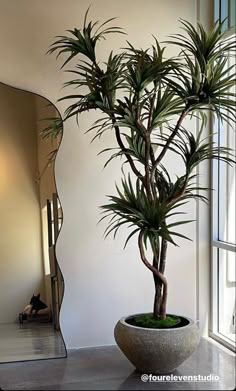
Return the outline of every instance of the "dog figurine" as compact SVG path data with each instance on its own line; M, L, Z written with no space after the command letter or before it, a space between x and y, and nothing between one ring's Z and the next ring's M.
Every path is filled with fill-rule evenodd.
M42 315L48 315L48 316L50 320L50 311L48 307L44 302L40 300L40 292L38 295L34 295L31 297L30 304L26 305L23 312L19 313L19 323L22 324L24 320L27 320L29 315L32 315L34 318L37 314Z
M40 300L40 292L39 294L35 296L34 293L30 301L30 305L32 306L30 312L33 313L38 314L36 313L40 310L42 310L48 307L44 302Z

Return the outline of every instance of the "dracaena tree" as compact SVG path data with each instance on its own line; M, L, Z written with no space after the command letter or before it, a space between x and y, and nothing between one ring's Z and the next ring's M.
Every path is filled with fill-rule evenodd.
M96 46L110 34L116 33L125 34L120 27L110 27L111 19L102 24L87 21L88 12L86 12L83 29L68 30L68 35L58 37L51 46L49 53L57 52L57 56L68 55L62 67L69 63L72 59L79 58L72 70L66 70L74 76L64 86L76 89L74 94L67 95L60 99L73 101L65 111L64 121L71 117L78 117L83 111L98 110L103 114L89 130L95 132L94 139L101 136L107 131L113 132L117 142L117 149L112 151L108 161L120 156L129 166L131 174L123 175L122 186L117 189L117 195L109 196L109 202L101 207L104 214L103 218L109 217L106 235L112 232L116 233L126 223L130 228L126 244L133 235L137 234L141 260L153 274L155 289L153 313L154 319L165 319L168 288L168 283L164 275L168 244L176 245L174 237L187 238L176 229L181 225L191 222L181 218L183 206L192 199L207 200L201 191L206 189L199 187L197 179L196 168L203 160L219 159L229 164L234 163L231 151L227 148L215 146L211 136L204 138L202 130L207 121L206 110L210 111L222 121L235 122L235 94L231 91L235 83L235 71L227 68L227 59L230 53L235 53L235 43L225 38L221 33L222 24L216 23L208 33L199 23L197 31L188 21L180 21L184 33L173 35L165 44L178 46L180 55L176 58L166 58L163 48L155 37L152 46L148 49L135 48L130 42L117 54L111 53L105 63L99 63L96 54ZM181 176L173 176L168 170L162 159L172 152L182 159L184 168ZM201 126L197 136L190 129L185 127L185 118L198 116ZM152 249L152 260L147 259L147 245Z

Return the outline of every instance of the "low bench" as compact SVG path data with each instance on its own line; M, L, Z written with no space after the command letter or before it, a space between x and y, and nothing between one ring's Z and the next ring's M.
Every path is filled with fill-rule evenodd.
M52 317L50 312L46 313L25 313L21 312L23 313L19 313L19 323L22 324L25 322L23 321L31 322L35 321L42 322L50 322L52 321Z

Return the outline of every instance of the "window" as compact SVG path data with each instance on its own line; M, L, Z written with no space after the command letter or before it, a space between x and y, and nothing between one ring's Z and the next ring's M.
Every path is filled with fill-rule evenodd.
M215 0L214 9L214 19L222 21L225 20L224 26L224 30L227 30L232 28L235 27L236 23L236 4L235 0Z
M212 194L212 319L211 336L229 348L235 351L236 331L236 271L235 267L236 263L236 211L235 207L236 199L236 165L229 166L221 162L215 161L212 166L212 185L213 189ZM224 30L228 30L229 39L236 40L235 29L231 27L235 25L235 0L229 1L223 1L215 0L215 15L216 19L224 20L228 16L224 26ZM215 126L214 140L218 146L226 146L236 150L236 130L230 124L217 122ZM235 55L228 59L227 68L236 63ZM235 72L234 68L231 72Z

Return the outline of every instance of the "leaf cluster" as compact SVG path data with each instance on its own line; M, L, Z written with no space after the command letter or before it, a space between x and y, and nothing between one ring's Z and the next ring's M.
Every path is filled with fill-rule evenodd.
M60 100L72 101L65 111L64 121L71 117L78 119L80 112L98 110L103 114L88 131L95 133L93 140L101 137L106 131L113 131L118 145L114 153L114 148L108 148L102 151L111 153L106 164L116 157L123 157L137 178L134 186L130 176L122 180L122 189L117 188L118 195L109 197L109 203L102 206L104 217L110 217L106 234L118 231L120 227L126 224L133 228L126 242L137 232L143 231L145 243L148 238L153 248L158 247L160 238L175 244L173 236L185 237L172 229L190 221L178 220L170 223L169 217L177 217L184 212L176 210L192 199L208 200L201 193L206 190L197 184L196 168L205 160L217 159L229 164L235 164L233 151L225 147L219 147L213 143L211 135L204 139L202 130L207 121L206 111L210 111L220 120L235 125L235 65L228 66L228 56L235 55L236 42L221 34L222 23L217 22L208 33L199 23L197 29L184 19L180 21L184 33L172 35L166 43L177 46L180 52L178 57L165 58L165 49L154 36L154 44L147 49L135 48L129 41L118 55L111 52L106 62L99 65L96 54L96 45L110 33L124 33L120 27L107 27L114 17L101 24L97 22L87 22L88 10L85 16L83 29L68 30L69 36L60 36L52 45L48 53L58 52L57 56L64 54L68 55L63 67L76 57L78 61L72 69L66 70L74 77L65 83L65 87L73 89L74 93L63 96ZM184 164L184 172L173 179L161 160L169 151L180 157ZM193 118L197 115L202 126L197 136L183 126L183 122L186 117ZM57 134L57 123L46 129L44 135Z

